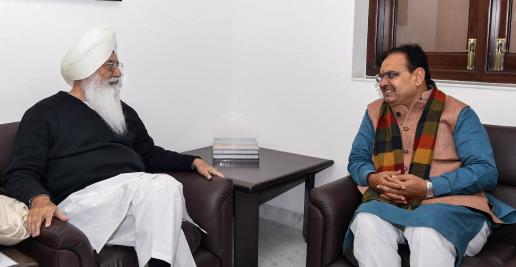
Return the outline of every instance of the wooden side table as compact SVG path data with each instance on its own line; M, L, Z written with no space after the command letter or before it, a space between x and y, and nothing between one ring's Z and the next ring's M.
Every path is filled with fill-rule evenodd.
M235 207L234 228L234 267L258 267L258 238L259 206L264 203L300 184L305 183L303 235L307 237L307 216L309 193L314 186L315 174L333 165L333 160L324 159L264 148L260 148L259 162L255 164L234 164L230 162L226 164L215 164L234 184L234 203ZM214 163L212 157L212 147L206 147L185 152L187 154L200 156L209 163Z

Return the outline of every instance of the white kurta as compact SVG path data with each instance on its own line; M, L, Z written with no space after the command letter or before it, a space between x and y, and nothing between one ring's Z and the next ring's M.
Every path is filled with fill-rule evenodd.
M106 245L116 245L131 246L135 248L140 267L144 266L153 257L167 262L176 267L187 267L196 266L184 234L181 228L183 218L191 221L186 211L182 189L182 184L169 175L138 172L121 174L94 184L72 194L59 204L59 208L70 218L70 222L82 231L88 238L93 248L98 252Z

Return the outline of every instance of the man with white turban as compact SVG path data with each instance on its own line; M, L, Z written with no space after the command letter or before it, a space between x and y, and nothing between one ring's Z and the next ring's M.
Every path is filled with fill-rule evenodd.
M120 100L119 94L122 83L122 65L118 59L115 30L108 26L98 26L85 33L63 58L61 66L62 76L72 88L69 92L61 92L42 100L26 111L20 123L10 159L2 179L8 194L30 206L27 227L30 235L38 236L43 223L49 228L53 217L63 221L69 221L84 232L98 253L105 245L122 245L135 247L140 267L147 263L151 266L196 266L181 228L182 219L190 220L185 207L181 184L172 177L164 174L152 174L176 170L196 170L208 179L213 175L224 175L200 158L167 150L155 145L135 110Z

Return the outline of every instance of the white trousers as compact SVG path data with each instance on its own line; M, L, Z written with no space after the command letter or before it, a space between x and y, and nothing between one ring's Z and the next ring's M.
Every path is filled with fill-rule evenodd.
M188 218L182 192L182 184L167 174L125 173L94 184L72 194L59 204L59 208L70 218L70 222L82 231L88 237L93 248L99 252L106 245L116 245L131 246L135 248L140 267L144 266L153 257L167 262L176 267L193 267L195 263L184 234L181 229L182 219Z
M407 242L410 249L410 266L415 267L432 266L453 267L455 263L456 253L454 245L438 232L432 228L424 227L407 227L403 230L373 214L363 212L357 214L349 229L354 233L353 253L360 266L370 267L371 266L401 266L401 259L398 253L398 245ZM469 242L465 255L468 256L473 256L479 253L491 232L486 222L483 227L475 237Z

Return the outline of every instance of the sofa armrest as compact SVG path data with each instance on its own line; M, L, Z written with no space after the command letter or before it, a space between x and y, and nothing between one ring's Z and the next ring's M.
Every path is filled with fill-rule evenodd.
M516 224L511 224L509 225L502 225L501 227L493 229L493 231L490 237L489 238L490 241L500 242L501 243L505 243L516 247Z
M19 250L33 258L40 263L46 263L42 266L50 262L59 261L55 258L49 258L52 257L58 257L58 252L69 251L68 255L76 255L81 267L91 267L96 266L95 255L90 243L86 236L77 228L70 223L63 222L55 218L53 218L50 228L42 227L39 236L35 238L29 238L16 246ZM57 253L48 253L52 251Z
M222 266L231 266L232 262L233 220L233 185L232 181L224 178L213 176L211 180L207 180L196 172L173 172L168 173L183 184L183 192L185 199L188 212L194 221L207 232L201 244L202 247L221 258L222 262Z
M51 248L58 250L66 249L70 249L78 247L85 246L92 251L91 246L86 236L80 230L70 223L63 222L55 218L52 221L51 227L45 228L47 227L42 226L40 235L35 240Z
M342 247L344 236L350 223L356 209L361 202L361 196L350 176L347 176L316 188L312 189L310 196L308 216L309 220L308 227L307 252L307 267L317 267L326 266L335 261L342 256Z

